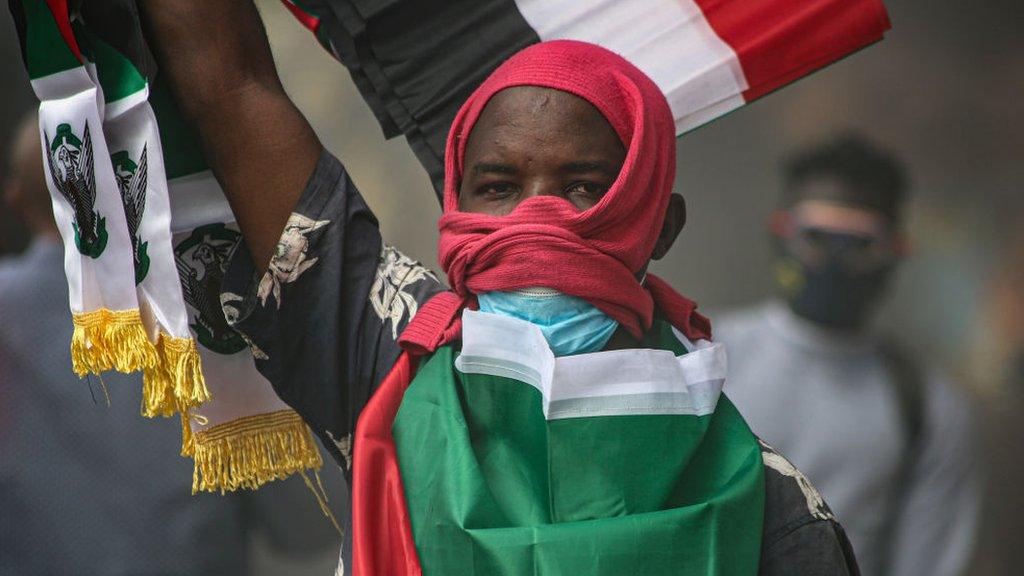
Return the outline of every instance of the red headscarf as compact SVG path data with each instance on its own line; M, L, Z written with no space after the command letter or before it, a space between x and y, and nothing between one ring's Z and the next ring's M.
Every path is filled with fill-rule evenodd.
M710 323L696 312L694 303L679 295L666 283L649 273L642 285L635 276L648 261L662 227L675 174L675 132L673 116L663 94L650 78L623 58L599 46L583 42L562 40L538 43L523 50L502 64L467 100L452 123L445 154L444 213L440 219L439 256L452 290L438 295L424 305L402 334L401 344L413 353L428 353L460 336L460 313L478 293L544 286L588 300L637 337L650 327L655 307L690 338L710 338ZM498 216L458 211L458 192L463 175L465 147L471 131L490 98L500 91L513 86L538 86L569 92L591 103L608 120L628 151L617 180L595 206L581 212L562 198L543 196L524 200L510 215Z

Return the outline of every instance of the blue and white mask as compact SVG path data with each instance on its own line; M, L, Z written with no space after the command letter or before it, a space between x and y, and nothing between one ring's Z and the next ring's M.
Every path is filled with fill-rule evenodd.
M548 288L528 288L509 292L490 292L477 295L480 311L516 318L539 326L555 357L594 352L603 349L617 328L619 323L582 298L564 294Z

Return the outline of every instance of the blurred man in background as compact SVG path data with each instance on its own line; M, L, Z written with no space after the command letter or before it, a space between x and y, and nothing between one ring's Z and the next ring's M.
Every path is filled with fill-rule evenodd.
M898 345L871 328L872 314L904 252L902 221L906 183L902 169L895 158L857 137L846 137L794 156L786 164L781 205L770 222L777 249L776 277L783 299L719 317L715 336L727 345L730 361L726 390L756 433L782 451L815 483L846 527L865 575L952 575L962 573L970 558L978 514L976 465L972 457L969 404L946 379L910 358Z
M190 496L191 461L177 456L181 441L179 420L146 420L140 416L141 378L116 374L104 376L111 406L98 380L79 381L70 370L69 343L71 324L61 242L54 222L43 172L36 115L24 119L14 138L2 188L4 204L20 218L32 236L27 250L18 256L0 259L0 576L73 574L132 575L167 574L213 574L224 576L260 573L331 573L340 539L298 477L266 486L257 493ZM336 474L324 478L328 493L345 490ZM333 501L345 502L344 493Z

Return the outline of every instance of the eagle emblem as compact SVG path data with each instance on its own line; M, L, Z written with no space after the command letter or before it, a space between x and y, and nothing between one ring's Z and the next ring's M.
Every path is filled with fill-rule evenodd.
M226 355L234 354L246 348L247 344L240 334L230 327L222 309L220 291L228 261L241 237L237 231L228 228L221 222L195 228L189 236L175 246L175 258L185 302L195 311L194 322L190 326L195 333L199 343L211 351Z
M75 245L80 253L95 259L101 255L107 245L108 235L105 225L105 220L94 207L97 199L92 142L89 126L87 121L81 138L75 135L69 123L58 124L52 143L44 129L46 156L53 184L57 191L69 202L73 209L72 227L74 232Z
M138 234L145 207L148 169L147 162L147 148L145 144L137 164L133 161L127 151L119 151L111 156L116 178L120 191L129 232L132 243L136 285L141 283L148 273L150 262L148 255L148 242L143 242Z

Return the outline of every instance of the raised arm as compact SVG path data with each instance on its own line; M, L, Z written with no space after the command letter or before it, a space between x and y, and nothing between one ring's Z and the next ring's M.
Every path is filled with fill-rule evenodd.
M284 91L276 71L262 21L251 0L159 0L139 3L159 66L187 120L197 129L207 160L226 195L250 251L255 266L261 271L266 269L289 216L304 189L321 153L321 145L312 128Z

